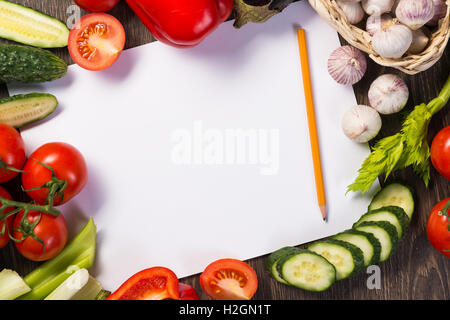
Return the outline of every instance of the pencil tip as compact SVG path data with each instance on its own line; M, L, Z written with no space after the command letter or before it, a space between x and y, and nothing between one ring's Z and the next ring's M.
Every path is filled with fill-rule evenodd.
M321 213L322 215L323 221L325 221L326 223L327 219L327 209L325 205L321 205L320 208Z

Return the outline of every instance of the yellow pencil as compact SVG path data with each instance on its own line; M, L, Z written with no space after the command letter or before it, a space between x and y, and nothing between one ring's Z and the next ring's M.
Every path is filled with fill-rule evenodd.
M327 221L327 213L326 198L323 177L317 128L316 121L313 96L310 75L309 61L308 56L306 40L306 34L304 29L298 29L297 32L300 56L301 66L305 96L310 139L313 161L318 204L324 221Z

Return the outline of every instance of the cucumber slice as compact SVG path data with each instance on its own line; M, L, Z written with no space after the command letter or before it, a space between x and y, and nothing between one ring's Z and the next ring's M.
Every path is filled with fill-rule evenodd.
M380 221L376 222L363 222L358 226L355 227L356 230L364 232L370 233L377 238L381 245L380 262L386 261L394 250L397 244L398 240L398 235L395 227L390 223L386 221Z
M40 12L27 7L4 0L0 0L0 37L36 47L47 48L66 47L68 43L69 30L64 23L54 18Z
M266 261L266 267L267 271L271 274L274 279L279 282L284 284L288 284L288 282L284 280L278 271L277 266L277 265L281 258L288 254L295 252L296 252L300 249L298 249L294 247L284 247L270 254Z
M379 262L381 249L381 245L377 238L372 235L372 234L360 231L354 230L348 230L343 232L332 237L334 239L350 243L360 248L363 253L364 259L364 266L366 267L370 265L376 264Z
M281 274L283 279L291 285L304 290L318 292L327 290L336 280L336 272L335 268L328 260L317 254L308 250L299 250L286 255L280 259L277 266L279 274Z
M411 220L415 207L414 197L412 189L408 186L399 182L395 182L387 185L378 192L373 199L369 206L369 211L379 209L383 207L390 206L397 206L403 208L405 212Z
M398 234L399 238L401 238L406 234L409 224L409 218L406 214L404 210L399 207L392 206L388 207L384 207L376 210L370 211L362 216L353 226L359 226L362 222L371 221L387 221L393 225L394 225Z
M336 279L340 281L361 270L364 265L364 258L362 250L352 244L337 240L328 240L311 244L307 249L317 253L327 259L332 264L333 264L336 270Z
M31 93L33 94L19 95L5 98L0 100L0 123L7 124L16 128L20 128L26 125L36 122L45 118L54 112L58 104L56 97L50 94L38 93Z

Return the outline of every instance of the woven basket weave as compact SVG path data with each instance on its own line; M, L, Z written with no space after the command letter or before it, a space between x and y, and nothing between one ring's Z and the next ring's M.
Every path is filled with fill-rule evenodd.
M440 20L438 28L433 31L430 41L426 49L419 54L408 54L399 59L389 59L379 56L373 49L371 43L371 37L369 33L356 26L349 24L343 12L338 5L335 0L308 0L311 5L318 13L326 21L335 29L352 45L369 54L370 58L381 65L395 68L412 75L426 70L436 63L441 57L449 40L450 34L450 0L445 1L448 5L446 17Z

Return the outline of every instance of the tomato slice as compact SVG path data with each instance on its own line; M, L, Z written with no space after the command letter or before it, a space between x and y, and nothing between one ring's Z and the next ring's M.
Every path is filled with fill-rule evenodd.
M235 259L221 259L210 264L201 275L200 278L201 287L208 296L216 300L248 300L252 298L256 291L258 286L258 282L256 273L253 268L246 263Z
M154 267L152 268L146 269L134 275L130 278L116 291L109 296L106 300L160 300L169 299L178 300L179 296L179 290L178 292L179 285L177 276L169 269L162 267Z
M119 57L125 45L125 31L119 20L109 14L103 13L93 13L84 16L79 20L70 32L68 49L73 60L81 67L88 70L97 71L103 70L111 66Z

